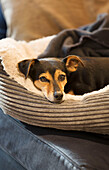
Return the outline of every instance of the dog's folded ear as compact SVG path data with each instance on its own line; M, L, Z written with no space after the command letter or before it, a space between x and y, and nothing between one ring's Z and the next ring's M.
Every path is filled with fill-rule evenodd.
M66 57L63 59L63 61L65 64L68 71L72 72L76 71L79 65L80 62L83 67L84 65L84 64L82 60L77 56L73 55L70 55Z
M18 63L18 67L20 72L24 74L26 80L27 76L28 77L30 69L35 63L39 62L39 60L35 59L31 59L33 60L24 60Z

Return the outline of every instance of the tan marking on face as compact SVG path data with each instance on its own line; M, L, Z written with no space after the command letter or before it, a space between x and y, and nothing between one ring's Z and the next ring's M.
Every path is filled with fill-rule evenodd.
M43 73L39 76L39 80L36 80L34 83L35 86L39 89L40 89L47 99L53 102L55 101L54 96L54 81L57 83L59 87L61 92L64 94L64 87L67 82L66 76L64 81L59 81L59 75L66 75L65 73L60 70L56 70L55 74L54 75L54 80L53 79L53 78L49 72L48 71L45 73ZM44 77L50 81L48 82L42 82L40 79L42 77Z
M35 81L34 84L36 87L42 91L43 89L44 87L44 89L48 87L46 86L49 86L50 83L48 82L42 82L40 79L42 77L44 77L51 82L52 80L53 82L53 79L49 72L48 71L45 73L40 74L39 79ZM45 90L48 91L47 89Z
M67 82L67 80L65 72L64 72L60 70L56 70L54 76L54 78L57 83L59 87L61 92L63 93L65 85ZM65 76L65 80L61 81L59 80L59 76L60 76L63 75Z
M53 79L50 73L48 71L45 73L43 73L39 76L39 80L36 80L34 83L34 84L38 89L42 91L42 92L48 100L53 101L54 100L53 97L54 99L53 95L54 91L53 84ZM49 79L49 82L42 82L40 79L41 77L45 77L48 81Z

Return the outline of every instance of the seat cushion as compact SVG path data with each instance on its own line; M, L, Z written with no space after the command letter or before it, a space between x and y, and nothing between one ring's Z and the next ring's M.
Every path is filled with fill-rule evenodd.
M71 131L66 131L58 130L47 128L42 128L24 124L16 120L5 114L0 110L0 147L11 156L14 160L18 162L18 164L29 170L46 170L50 169L55 170L77 170L84 169L82 170L97 169L101 169L105 170L109 169L108 159L109 157L109 139L107 135L98 135L90 133ZM17 166L16 168L13 170L17 170ZM8 168L4 170L9 170ZM5 166L5 159L4 164L5 168Z

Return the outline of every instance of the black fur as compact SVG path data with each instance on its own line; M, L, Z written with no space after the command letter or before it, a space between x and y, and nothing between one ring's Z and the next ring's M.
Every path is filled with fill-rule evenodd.
M68 81L65 87L65 92L67 93L72 90L76 95L82 95L82 94L96 90L98 90L104 87L109 84L109 58L99 57L83 57L82 60L84 64L84 67L80 65L79 66L77 70L77 71L69 73L68 71L67 74L67 81Z
M66 67L65 62L66 64L66 59L62 60L60 59L52 60L48 60L44 59L34 60L35 62L32 63L28 74L27 71L29 67L30 61L31 60L25 60L19 63L18 65L19 69L25 76L25 78L27 78L27 74L29 75L33 82L38 79L40 74L45 72L48 70L51 75L53 76L53 75L56 70L56 69L60 69L67 74L67 83L65 86L65 93L69 93L69 91L73 91L75 95L82 95L82 94L96 90L98 90L109 84L109 58L101 57L82 57L81 60L82 60L84 64L84 68L80 63L77 69L77 71L73 72L69 72Z

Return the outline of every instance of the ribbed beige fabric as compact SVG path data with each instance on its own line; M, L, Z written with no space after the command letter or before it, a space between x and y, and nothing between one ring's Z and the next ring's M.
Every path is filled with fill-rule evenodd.
M5 113L17 119L32 125L40 126L44 127L48 127L67 130L78 130L92 132L105 134L109 134L109 88L103 93L101 93L86 97L81 101L75 101L71 100L65 101L61 104L53 104L49 102L44 98L40 96L33 94L25 89L20 85L16 82L8 77L0 65L0 104Z
M92 132L105 134L109 134L109 86L106 87L97 92L93 92L82 96L78 99L74 98L66 100L60 104L55 104L51 103L46 99L40 95L38 95L37 91L34 92L27 90L21 85L13 79L11 74L11 79L3 69L2 65L0 65L0 104L5 113L10 115L15 118L32 125L35 125L44 127L48 127L67 130L78 130ZM38 40L30 43L20 42L10 39L5 39L0 41L0 54L5 62L5 57L9 57L6 62L8 68L11 64L11 69L14 69L14 67L17 63L13 63L13 58L17 59L16 58L20 56L26 58L24 57L29 57L30 54L34 54L31 50L35 51L36 44L42 40ZM43 45L44 47L44 41L47 39L42 39ZM7 70L6 65L5 66L5 70ZM14 76L14 73L16 70L12 72ZM22 77L19 74L15 76L19 76ZM40 46L36 48L40 49ZM12 66L11 63L11 59L12 61ZM47 41L48 44L48 38Z
M47 36L55 34L66 28L76 28L86 24L88 24L94 21L95 21L97 14L107 12L109 11L109 1L107 0L54 0L4 0L0 0L3 10L6 21L8 27L7 36L11 37L17 40L24 40L28 41L45 36Z

